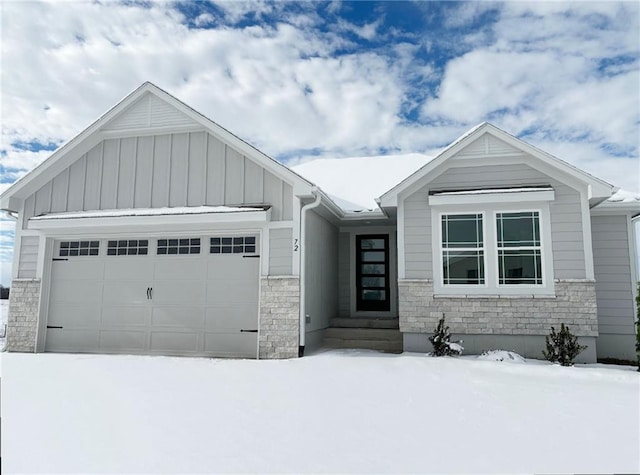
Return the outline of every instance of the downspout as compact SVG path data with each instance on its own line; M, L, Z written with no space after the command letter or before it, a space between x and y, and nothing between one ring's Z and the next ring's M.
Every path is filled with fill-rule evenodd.
M318 191L317 187L313 187L311 193L315 198L314 202L304 205L301 209L300 240L300 248L299 285L299 326L300 330L299 339L299 357L303 356L306 339L306 287L305 283L306 277L306 217L308 211L319 206L321 201L321 196Z

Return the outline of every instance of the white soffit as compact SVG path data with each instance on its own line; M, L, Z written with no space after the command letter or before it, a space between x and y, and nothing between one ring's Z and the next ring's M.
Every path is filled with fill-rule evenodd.
M486 189L455 191L441 192L435 192L429 196L428 201L430 206L445 205L514 202L529 202L552 201L555 199L554 190L550 187L525 187L521 188L497 189Z

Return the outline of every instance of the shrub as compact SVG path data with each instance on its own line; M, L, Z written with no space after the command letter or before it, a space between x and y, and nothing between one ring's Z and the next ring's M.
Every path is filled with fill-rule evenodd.
M464 349L461 345L462 340L455 342L451 342L451 334L448 326L445 325L445 315L440 319L435 331L429 339L432 345L434 350L430 355L437 356L451 356L460 355Z
M563 366L572 366L574 358L584 350L587 346L578 345L578 338L571 333L568 326L567 327L562 322L560 332L556 332L554 327L551 327L551 333L546 338L546 351L541 352L548 361L554 362L558 362Z

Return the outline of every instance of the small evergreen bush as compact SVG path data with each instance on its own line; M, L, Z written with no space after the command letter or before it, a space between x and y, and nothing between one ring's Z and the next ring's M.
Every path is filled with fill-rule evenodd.
M587 346L578 345L578 338L571 333L568 326L567 327L562 322L560 332L556 332L554 327L551 327L551 333L546 338L546 351L541 352L548 361L554 362L558 362L563 366L572 366L574 358L584 350Z
M440 319L435 331L429 339L432 345L434 350L431 354L433 356L453 356L460 355L464 349L461 345L462 340L455 342L451 342L451 334L448 326L445 325L445 315Z

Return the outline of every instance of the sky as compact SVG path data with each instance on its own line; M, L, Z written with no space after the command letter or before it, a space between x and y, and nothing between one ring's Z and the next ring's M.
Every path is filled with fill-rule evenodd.
M636 2L274 2L138 2L134 1L38 2L8 0L0 3L2 33L0 98L1 102L0 192L51 154L143 82L153 82L272 157L292 165L313 158L437 152L474 125L486 120L518 137L621 188L640 192L640 4ZM6 285L13 238L12 223L4 217L0 223L0 281Z

